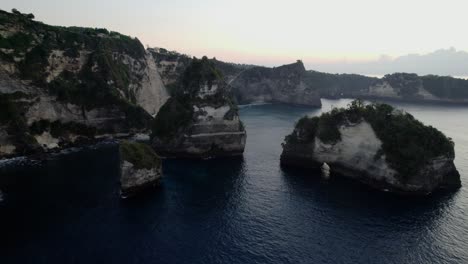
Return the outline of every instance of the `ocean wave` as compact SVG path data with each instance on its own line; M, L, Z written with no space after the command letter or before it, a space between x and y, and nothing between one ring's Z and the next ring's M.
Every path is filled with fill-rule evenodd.
M254 106L264 105L268 105L273 103L261 102L253 102L255 103L245 104L238 105L239 108L246 108Z

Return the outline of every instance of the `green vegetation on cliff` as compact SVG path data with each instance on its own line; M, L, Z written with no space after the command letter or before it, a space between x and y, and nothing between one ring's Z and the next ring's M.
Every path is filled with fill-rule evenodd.
M382 80L388 82L393 88L397 88L399 91L401 96L406 97L412 96L416 94L418 92L418 88L422 86L422 82L420 78L417 74L411 73L395 73L393 74L388 74L383 77Z
M421 77L425 89L434 95L442 98L459 99L468 99L468 80L455 78L448 76L444 76L429 75Z
M153 122L152 127L152 131L151 138L157 137L163 139L169 139L174 136L182 129L189 125L192 120L193 112L193 108L190 102L190 98L187 96L180 96L178 97L172 97L162 106Z
M0 93L0 127L4 128L9 135L14 136L14 140L13 143L16 148L16 152L20 154L29 154L35 151L38 147L37 142L30 134L24 117L21 113L28 107L27 103L18 102L17 100L23 98L27 98L27 95L20 92L17 92L12 94L4 94Z
M133 164L136 169L153 169L159 167L161 164L161 159L154 151L151 147L145 144L141 143L126 141L122 141L120 144L120 151L121 159L129 162Z
M202 59L193 58L192 62L187 68L182 76L181 85L184 94L187 93L191 96L196 96L200 89L200 87L206 84L210 87L217 81L223 80L222 72L218 71L213 62L209 60L205 55Z
M285 139L286 144L304 144L313 143L316 137L325 143L333 144L341 140L341 135L338 127L343 125L356 123L365 120L371 125L378 138L382 141L382 148L379 155L384 154L388 163L398 172L403 181L407 175L416 174L419 169L423 167L427 161L441 156L454 157L454 143L441 132L432 126L426 126L415 118L410 114L394 109L391 105L375 103L366 105L359 100L355 100L346 108L335 108L331 112L322 114L320 117L305 117L299 120L292 134L288 135Z
M304 77L304 82L312 89L318 91L322 97L340 97L347 96L352 97L363 92L368 90L369 86L378 81L378 78L369 77L361 75L353 74L333 74L314 71L307 71Z
M0 63L13 65L16 70L12 77L30 81L36 86L51 94L57 96L58 101L80 105L84 111L99 108L118 109L125 114L125 125L131 128L148 128L152 117L136 104L135 88L141 80L140 73L132 72L131 67L142 67L138 63L144 63L145 49L138 39L129 37L118 33L98 28L64 27L47 25L33 20L34 16L29 14L22 14L16 10L12 13L5 12L0 10L0 28L4 33L0 35ZM65 68L57 77L51 79L51 73L55 68L63 66L58 64L73 64L69 68Z
M154 120L152 126L152 133L151 138L155 137L167 140L177 135L189 126L193 120L194 112L194 105L199 107L206 106L217 107L228 104L235 110L234 103L228 95L224 87L224 83L222 75L215 66L214 62L206 57L201 59L193 58L192 62L188 65L180 79L176 82L173 96L162 106ZM211 87L217 84L218 88L214 94L200 96L200 88L206 85Z

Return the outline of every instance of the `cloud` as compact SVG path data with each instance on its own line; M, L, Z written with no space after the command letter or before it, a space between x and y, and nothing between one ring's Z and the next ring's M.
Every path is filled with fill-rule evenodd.
M452 47L448 49L440 49L427 54L410 54L394 58L386 55L382 55L376 60L368 62L344 63L340 62L328 63L306 63L306 68L320 71L336 73L352 73L378 75L397 72L405 72L416 73L422 75L433 74L440 75L463 76L468 76L468 52L456 50Z

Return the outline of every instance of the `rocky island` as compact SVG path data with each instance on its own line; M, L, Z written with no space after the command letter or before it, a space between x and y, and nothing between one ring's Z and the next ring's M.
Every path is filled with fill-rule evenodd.
M239 118L237 106L229 88L222 75L216 68L213 62L207 58L198 59L194 58L172 90L173 95L160 110L153 123L151 139L153 147L161 156L172 157L206 158L224 156L235 156L242 155L245 146L246 136L245 128Z
M293 132L285 138L281 160L283 166L301 167L319 172L324 164L329 164L331 176L338 175L351 178L376 188L398 193L411 194L428 194L440 189L455 189L461 187L460 176L454 164L454 143L441 132L430 126L426 126L407 113L397 110L387 104L372 104L364 105L361 101L355 100L345 109L335 109L318 117L305 117L299 120Z
M141 143L126 141L122 141L119 146L121 165L121 175L120 179L121 185L121 194L122 198L127 198L135 195L150 188L158 186L162 177L162 164L161 160L153 150L148 145Z

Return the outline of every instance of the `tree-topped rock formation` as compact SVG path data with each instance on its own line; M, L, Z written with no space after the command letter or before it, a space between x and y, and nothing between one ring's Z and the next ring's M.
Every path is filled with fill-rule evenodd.
M161 109L154 120L151 138L154 147L161 156L205 158L220 156L229 156L242 155L245 145L246 135L244 127L239 118L237 106L222 75L208 58L204 57L201 60L194 58L177 82L173 90L173 95Z
M122 141L119 147L121 164L121 176L120 180L121 184L121 195L123 199L137 194L140 192L152 187L158 186L160 183L162 175L162 164L161 160L151 147L145 144L141 143L126 141Z
M323 163L327 163L331 169L331 174L337 174L355 179L374 187L404 193L427 194L439 189L451 189L460 187L460 176L453 162L455 155L453 142L434 127L426 126L407 113L395 109L389 105L383 104L371 104L365 105L360 101L354 101L345 109L335 109L318 117L305 117L299 120L292 134L286 136L281 159L282 166L296 166L319 170Z

